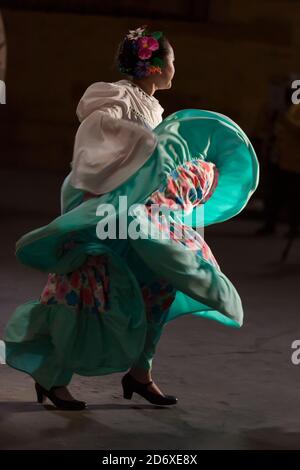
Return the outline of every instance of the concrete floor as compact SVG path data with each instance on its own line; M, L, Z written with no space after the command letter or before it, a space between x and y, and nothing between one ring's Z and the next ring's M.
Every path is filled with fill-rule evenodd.
M299 281L300 277L300 239L296 240L286 264L280 268L278 260L285 243L282 233L286 228L279 225L279 233L274 237L256 238L251 235L260 224L239 216L228 222L208 228L204 234L224 272L236 286L243 301L245 316L244 327L238 330L227 328L215 322L187 315L167 325L160 342L154 362L153 378L164 392L178 396L178 404L172 407L156 407L134 393L132 401L123 400L120 381L124 373L88 378L75 375L69 388L76 398L88 401L90 409L80 412L63 412L36 404L32 378L5 365L0 365L0 445L2 449L242 449L300 449L299 396L300 368L291 363L291 343L300 337ZM2 220L1 304L0 339L6 321L17 305L38 297L46 279L45 275L19 264L14 257L14 243L21 235L50 221L52 216L8 214Z

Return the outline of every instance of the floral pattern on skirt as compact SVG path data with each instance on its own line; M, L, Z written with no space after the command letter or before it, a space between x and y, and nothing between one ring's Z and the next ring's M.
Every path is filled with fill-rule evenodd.
M110 307L109 300L109 289L110 281L106 255L89 255L86 261L79 269L67 274L60 274L50 273L45 287L40 297L40 302L48 305L61 303L73 307L77 312L82 309L91 314L102 314L108 311ZM151 204L165 205L170 208L178 208L178 205L189 213L195 206L208 200L217 185L218 179L218 171L214 164L200 159L185 163L172 172L168 177L166 185L162 186L150 196L146 204L148 216L160 231L166 230L164 224L160 222L156 214L151 211ZM167 281L159 278L151 283L140 282L141 291L145 304L147 318L158 322L164 313L168 311L176 295L176 289ZM168 229L169 236L178 242L195 251L206 260L212 263L218 268L220 268L210 249L200 234L190 227L183 224L172 221ZM184 227L184 237L179 239L174 236L177 227L181 231ZM71 249L77 243L72 240L64 245L65 250ZM84 200L95 196L90 193L85 193Z
M173 302L175 298L176 294L176 289L167 281L163 279L158 279L153 282L148 284L144 282L140 282L140 286L145 305L147 319L151 321L158 322L162 319L162 315L167 311Z
M105 255L94 256L90 255L82 266L78 269L72 272L65 274L49 273L46 285L40 297L41 304L65 304L74 308L78 312L82 309L91 314L104 314L109 308L109 280L107 260Z
M161 233L167 230L170 238L190 249L220 270L220 267L210 248L201 235L193 228L180 222L177 222L170 217L168 221L169 225L164 224L164 219L160 216L158 211L152 210L151 204L154 204L171 209L184 209L188 215L196 206L207 201L213 193L218 183L219 172L215 164L199 159L187 162L180 166L169 175L166 186L160 188L151 195L146 204L148 213L148 217L156 226ZM175 235L180 233L180 237Z

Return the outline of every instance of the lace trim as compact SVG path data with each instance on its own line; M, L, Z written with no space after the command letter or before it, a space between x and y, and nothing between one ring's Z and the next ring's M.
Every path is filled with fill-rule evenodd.
M141 118L149 124L150 126L155 127L157 124L153 121L145 117L145 115L139 112L134 108L131 106L129 106L130 112L134 112L133 113Z
M156 98L146 93L144 90L134 83L128 80L128 84L133 87L137 88L144 96L153 101L157 101Z

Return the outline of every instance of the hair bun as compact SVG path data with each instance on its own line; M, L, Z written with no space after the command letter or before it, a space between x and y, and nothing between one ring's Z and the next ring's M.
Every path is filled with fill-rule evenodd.
M147 29L147 25L143 25L133 30L129 30L120 44L119 44L117 56L117 67L121 73L137 78L142 78L155 73L162 73L162 69L164 66L164 59L168 52L167 45L168 41L161 31L156 31L152 32Z

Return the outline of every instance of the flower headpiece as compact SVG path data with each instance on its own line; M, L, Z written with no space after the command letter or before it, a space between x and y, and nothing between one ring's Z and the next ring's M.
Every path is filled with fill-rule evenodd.
M163 59L156 57L152 57L154 51L160 48L159 40L162 35L162 31L157 31L150 33L147 29L147 25L143 25L135 30L129 30L129 32L124 38L130 41L134 52L140 60L137 61L133 72L135 77L141 78L157 72L162 74L162 68L164 63ZM121 71L126 73L130 70L120 66Z

